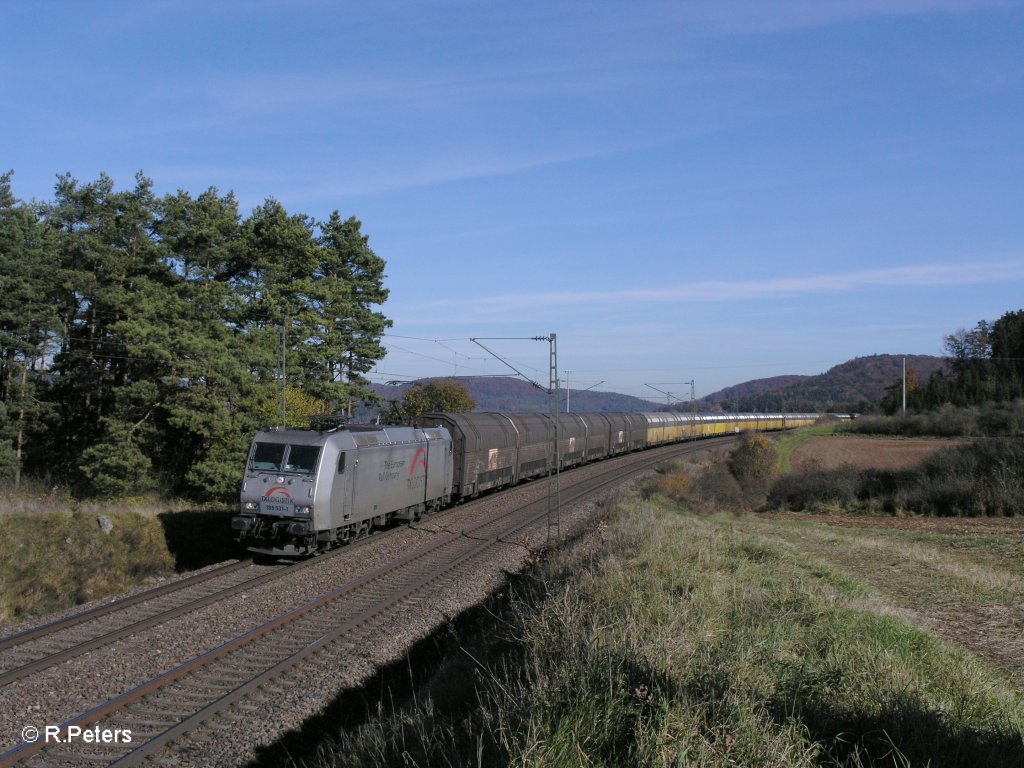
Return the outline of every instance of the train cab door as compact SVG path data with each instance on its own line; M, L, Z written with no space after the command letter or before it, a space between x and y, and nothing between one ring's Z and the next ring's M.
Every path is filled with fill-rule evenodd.
M338 528L350 524L353 518L353 507L352 496L355 467L356 451L349 451L341 450L338 455L331 497L332 528Z

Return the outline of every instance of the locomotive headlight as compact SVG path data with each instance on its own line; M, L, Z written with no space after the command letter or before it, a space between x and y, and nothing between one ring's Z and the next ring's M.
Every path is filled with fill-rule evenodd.
M248 512L257 511L259 507L258 503L252 501L242 502L242 510Z
M295 516L305 516L307 517L312 515L312 506L295 506Z

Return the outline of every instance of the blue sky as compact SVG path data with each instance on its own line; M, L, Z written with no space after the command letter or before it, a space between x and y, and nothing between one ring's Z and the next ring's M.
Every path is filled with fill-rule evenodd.
M292 1L5 2L0 37L0 168L13 170L16 196L51 200L55 176L67 172L86 182L105 172L126 188L140 169L153 179L156 192L234 190L245 213L272 196L290 211L324 219L334 210L360 219L373 249L387 261L389 352L372 377L380 381L430 375L504 373L509 369L467 339L557 335L559 367L573 385L664 399L653 389L702 394L749 379L789 373L815 374L853 357L877 353L941 354L943 335L1024 306L1024 3L1012 0L732 0L681 2ZM484 341L531 377L547 382L548 347L535 341Z

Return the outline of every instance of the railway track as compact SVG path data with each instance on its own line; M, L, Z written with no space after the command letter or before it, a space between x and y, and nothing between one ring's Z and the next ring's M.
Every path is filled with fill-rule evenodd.
M252 567L252 560L243 560L135 594L0 640L0 687L39 671L174 618L197 607L227 597L245 587L274 577L273 571L256 576L246 571Z
M533 500L510 510L487 514L456 528L440 526L426 543L354 576L343 583L151 678L60 724L51 735L0 753L0 768L17 764L37 766L142 765L157 757L164 764L191 765L207 758L209 749L242 722L267 709L273 702L287 701L289 694L305 684L310 667L333 669L349 664L404 614L417 611L417 604L466 579L474 579L499 549L522 544L516 537L549 521L549 497L542 492L543 483L533 483ZM671 457L713 445L722 439L660 448L610 462L598 476L577 482L566 481L560 492L562 504L569 505ZM80 736L102 724L104 734L113 734L113 743L85 743ZM263 581L250 579L199 598L211 602L230 590L251 589ZM158 612L109 633L97 635L85 643L102 643L104 637L149 621L160 621ZM284 569L311 568L327 559L318 557ZM31 661L4 674L32 675ZM223 574L205 579L212 582L243 570L241 563ZM194 602L170 607L165 613L194 610ZM74 646L42 658L60 664L59 654L76 651ZM489 498L463 508L485 509ZM280 575L275 571L256 578L267 581ZM446 512L438 522L454 518ZM16 645L17 636L4 641ZM63 628L45 634L62 634ZM128 733L130 741L117 737Z
M301 570L331 557L349 553L367 542L363 538L343 548L331 551L317 559L271 563L256 567L251 558L230 563L127 596L0 639L0 688L32 674L174 619L195 610L278 579L286 568Z

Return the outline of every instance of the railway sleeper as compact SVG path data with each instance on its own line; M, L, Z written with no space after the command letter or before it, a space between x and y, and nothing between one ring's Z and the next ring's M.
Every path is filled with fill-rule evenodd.
M125 714L122 719L126 724L132 726L133 735L143 728L149 728L157 732L167 729L172 723L165 719L159 720L148 717L137 717L130 714Z
M80 765L86 760L90 763L108 765L123 757L124 753L91 753L83 754L85 745L76 742L74 751L63 748L51 748L46 751L45 756L46 762L41 764L50 766L60 761L65 761L69 764Z
M179 708L174 710L162 709L153 709L139 710L139 714L144 715L149 719L154 721L155 727L166 729L176 723L194 714L196 709L183 709Z
M203 723L203 728L211 731L220 732L231 731L237 729L237 722L247 719L239 714L222 713L214 720L210 720ZM201 732L196 732L194 739L201 736ZM210 737L217 734L210 733Z
M207 692L214 692L222 694L231 688L229 684L219 683L210 679L190 681L187 685L189 691L204 692L194 694L197 696L203 696Z
M192 688L190 684L189 688L180 687L173 690L168 690L162 698L167 700L167 704L174 705L185 703L191 705L191 703L203 703L208 701L209 697L208 693ZM160 700L153 702L159 705Z

